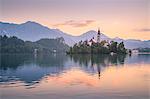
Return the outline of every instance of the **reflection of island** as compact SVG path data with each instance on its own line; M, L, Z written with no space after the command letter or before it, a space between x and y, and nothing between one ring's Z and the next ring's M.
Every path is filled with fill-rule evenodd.
M98 55L94 54L95 55L87 54L81 54L83 55L79 54L72 54L74 55L70 55L71 59L73 59L73 61L77 63L77 62L81 65L85 65L86 66L90 63L92 67L94 64L97 64L102 66L106 66L116 64L114 65L124 64L124 61L126 57L126 55L104 55L106 54L102 55Z
M79 63L80 66L83 66L88 68L90 65L91 69L91 70L95 70L95 67L97 72L98 72L99 79L100 78L101 68L103 67L115 65L115 66L120 64L124 64L124 63L126 56L127 55L107 55L103 54L105 55L101 55L91 54L93 55L89 54L83 54L85 55L81 54L74 54L69 56L71 57L71 58L74 62Z
M82 70L88 74L94 74L98 73L99 78L101 74L101 72L106 66L119 66L119 64L124 64L143 63L150 63L150 55L133 55L130 57L123 55L112 55L114 56L108 55L89 55L91 54L85 55L78 55L80 54L75 55L67 56L64 54L50 54L45 55L41 54L42 55L38 55L20 54L8 54L2 55L1 53L1 57L0 74L0 84L3 83L3 84L7 83L11 83L11 81L19 80L20 81L30 86L32 86L36 84L42 80L40 79L42 79L47 76L47 75L52 77L61 75L61 73L67 72L71 69L75 67L79 67L80 70L83 71Z

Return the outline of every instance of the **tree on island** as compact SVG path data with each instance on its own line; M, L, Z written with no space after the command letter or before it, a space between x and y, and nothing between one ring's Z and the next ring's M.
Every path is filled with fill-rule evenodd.
M71 54L108 54L113 53L111 52L118 54L116 53L121 54L126 54L127 50L125 47L123 42L119 43L112 41L110 43L104 40L98 43L97 41L97 43L93 42L92 42L91 46L89 43L88 45L88 41L81 41L78 43L74 44L74 46L69 48L71 49L66 53Z

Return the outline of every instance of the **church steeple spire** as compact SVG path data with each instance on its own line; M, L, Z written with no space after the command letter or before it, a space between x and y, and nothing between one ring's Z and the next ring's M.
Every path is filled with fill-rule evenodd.
M97 39L97 43L100 43L100 29L98 27Z

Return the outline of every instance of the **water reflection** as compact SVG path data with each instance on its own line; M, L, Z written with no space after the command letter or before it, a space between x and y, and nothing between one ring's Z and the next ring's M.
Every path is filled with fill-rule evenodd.
M126 57L126 55L112 55L114 56L110 55L104 55L106 54L102 55L79 55L81 54L77 55L76 54L74 55L70 55L71 59L72 59L76 62L79 62L80 65L85 65L86 66L90 63L92 67L94 64L95 64L103 66L107 66L111 64L115 64L116 65L120 64L124 64L124 61Z
M25 64L35 64L39 66L59 66L63 65L67 58L68 57L64 54L48 54L50 55L44 54L37 55L27 54L2 54L1 56L0 54L1 58L1 69L5 70L10 69L16 69L20 66L23 66Z
M90 70L87 71L95 71L95 67L96 69L100 80L100 77L101 69L107 66L107 67L110 66L114 65L116 66L121 64L125 64L124 63L126 56L127 55L104 55L106 54L102 55L89 55L91 54L86 55L76 54L72 54L74 55L70 55L71 59L76 63L79 63L79 66L87 67L84 69L88 69L86 68L91 67Z
M150 80L148 73L150 61L150 55L134 55L130 56L120 55L112 55L114 56L106 55L73 55L69 56L64 54L48 54L46 55L42 54L38 55L20 54L1 54L0 77L0 87L2 95L2 99L26 99L28 95L32 99L42 99L40 98L49 99L50 96L53 99L71 99L69 98L78 99L101 99L99 98L106 99L127 99L131 98L140 99L148 99L148 84Z
M36 84L40 81L43 76L50 74L48 75L58 74L64 70L64 64L67 59L68 58L64 55L59 54L57 55L38 55L38 56L23 54L14 54L12 55L9 54L5 55L1 55L1 60L0 73L1 71L0 78L1 76L0 81L2 83L16 81L22 81L26 83L27 85L25 86L29 86L35 84Z
M50 76L58 75L74 67L80 67L80 69L90 74L95 74L96 72L100 80L101 72L102 70L109 66L123 66L124 62L126 64L137 63L141 62L148 63L150 62L150 55L142 55L134 56L116 55L111 56L109 55L74 55L68 56L64 54L55 54L43 55L43 54L35 56L36 55L20 54L7 54L3 55L2 53L1 58L1 60L0 73L1 71L0 78L1 76L0 81L1 83L8 82L16 80L20 80L28 84L26 85L32 85L37 83L46 75L52 75Z

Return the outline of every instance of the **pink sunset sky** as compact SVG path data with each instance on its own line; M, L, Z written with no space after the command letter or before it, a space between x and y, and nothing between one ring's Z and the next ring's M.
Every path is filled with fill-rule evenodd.
M133 39L150 40L150 0L1 0L0 3L0 18L2 22L19 23L23 23L27 21L34 21L46 26L50 28L58 28L63 31L69 34L74 35L79 35L90 30L97 30L98 27L100 27L101 31L106 35L113 38L114 37L118 37L126 39Z

